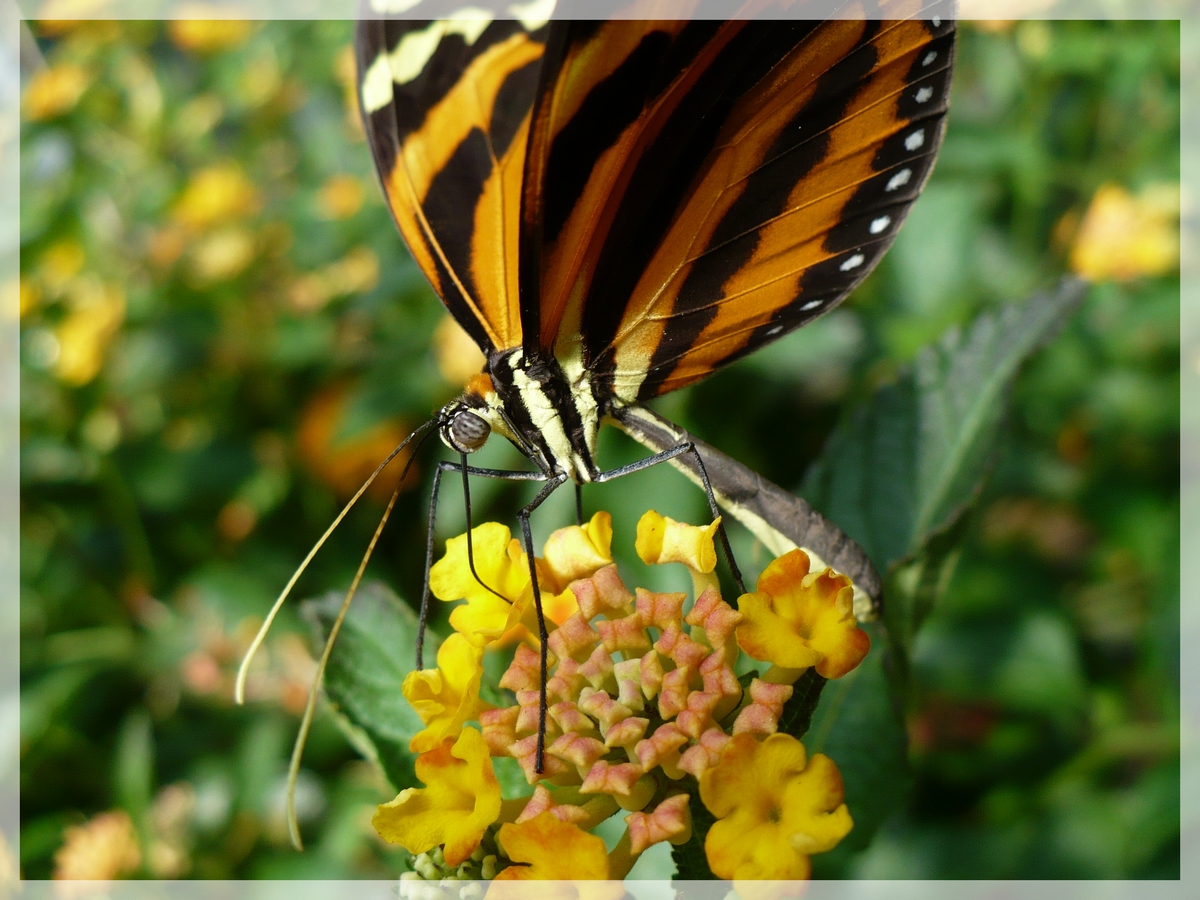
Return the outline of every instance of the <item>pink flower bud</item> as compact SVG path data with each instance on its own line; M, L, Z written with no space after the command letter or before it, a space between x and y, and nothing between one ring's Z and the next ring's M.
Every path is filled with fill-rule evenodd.
M490 755L494 757L505 757L510 755L509 748L516 740L516 725L520 711L520 707L502 707L481 712L479 718L484 742Z
M678 794L661 801L652 813L638 812L632 813L625 818L631 838L631 852L636 855L642 853L651 846L665 840L677 845L684 843L691 838L692 826L689 805L689 798L687 794Z
M548 646L560 659L570 657L577 659L583 659L588 655L599 640L599 636L588 624L581 613L576 613L568 618L564 623L549 636Z
M597 615L623 609L633 598L619 576L616 565L609 565L600 569L589 578L574 582L569 586L576 598L583 617L589 621Z
M664 631L673 625L678 627L682 617L682 607L687 595L683 593L657 593L637 588L636 593L636 610L646 627L652 626Z
M742 614L724 602L718 591L710 587L702 593L685 619L688 624L703 628L710 644L715 649L721 647L743 618Z
M603 646L597 646L592 652L589 658L579 666L579 672L595 690L602 690L616 685L611 677L613 673L613 663L608 650Z
M597 620L596 627L604 647L609 653L621 652L627 655L635 653L639 655L650 648L650 642L645 632L641 616L636 614L613 620Z

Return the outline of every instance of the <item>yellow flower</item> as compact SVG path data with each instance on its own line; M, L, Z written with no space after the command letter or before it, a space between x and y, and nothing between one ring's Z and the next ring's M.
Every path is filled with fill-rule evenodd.
M486 746L479 731L466 727L455 742L446 739L440 746L417 757L415 764L417 777L427 786L423 789L411 788L402 791L393 801L379 806L371 823L386 841L401 845L414 854L423 853L444 844L444 858L449 865L456 866L468 858L478 847L486 830L499 816L501 809L501 793Z
M716 563L716 554L712 538L719 526L720 517L704 528L678 522L651 510L642 516L638 523L635 548L640 558L648 564L659 564L671 562L680 562L697 572L707 574L714 570Z
M1140 276L1165 274L1174 270L1178 263L1180 246L1179 224L1180 200L1178 185L1155 185L1135 197L1121 187L1110 183L1101 186L1094 195L1075 237L1069 260L1071 269L1091 281L1112 279L1127 280Z
M467 721L476 720L490 705L480 700L479 692L482 675L482 648L473 646L462 635L454 633L444 641L437 653L437 668L410 672L403 683L403 694L427 726L410 741L410 751L422 753L432 750L448 739L457 739Z
M450 614L450 625L478 647L499 639L519 624L525 612L531 607L532 595L527 558L518 540L512 538L508 527L495 523L485 523L472 530L472 545L475 570L483 584L472 575L468 560L466 534L448 540L446 554L430 570L430 589L437 598L444 601L467 600L466 604L456 607ZM502 595L497 597L489 588Z
M843 782L834 762L820 753L807 760L803 743L788 734L773 734L760 743L751 733L734 736L717 764L705 770L700 780L700 797L717 820L706 836L705 849L710 868L718 878L744 880L806 880L811 873L810 855L832 849L854 826L843 800Z
M257 210L259 203L258 191L236 163L230 162L205 168L193 174L172 209L173 218L184 226L195 229L201 229L252 213Z
M361 208L365 198L365 191L361 180L353 175L337 174L327 179L322 185L317 194L317 207L322 217L331 220L343 220L354 216Z
M798 548L774 560L760 575L756 592L742 595L737 606L744 618L736 630L738 645L750 656L791 670L798 677L799 671L812 666L824 678L839 678L855 668L871 648L869 636L859 628L852 612L853 588L850 579L829 569L811 574L809 557Z
M92 76L85 68L77 64L64 62L42 70L31 79L24 93L23 104L26 117L31 121L40 121L53 118L69 111L73 108L92 81Z
M63 846L56 852L53 878L57 880L112 880L130 873L140 865L141 855L133 822L125 811L115 810L98 815L82 825L66 828Z
M223 19L214 20L200 19L177 19L170 22L168 28L172 42L184 50L204 55L214 53L240 45L248 38L254 26L253 22L241 20ZM203 14L208 8L200 4L193 4L191 8L185 7L177 11L183 14Z
M544 564L556 587L561 591L574 581L590 577L601 568L612 563L611 543L613 534L611 514L602 511L596 513L585 526L571 526L554 531L547 540L544 547Z
M339 259L321 268L303 275L296 279L289 288L289 301L298 312L311 312L319 309L335 297L371 291L377 286L380 268L378 257L368 247L354 247Z
M72 310L56 329L60 352L55 368L57 376L69 385L80 386L89 382L99 373L108 346L124 321L126 306L124 293L118 285L105 284L92 280L84 280L72 296Z
M584 831L576 825L562 821L550 810L518 824L506 823L499 830L498 839L506 855L515 862L526 864L507 867L496 875L495 881L520 880L607 880L610 874L609 860L604 841L599 837Z

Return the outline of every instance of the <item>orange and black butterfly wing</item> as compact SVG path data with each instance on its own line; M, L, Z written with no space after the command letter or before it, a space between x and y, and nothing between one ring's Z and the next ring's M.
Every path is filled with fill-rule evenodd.
M391 211L412 255L450 312L486 353L521 345L516 256L521 184L529 119L548 27L543 23L494 19L478 10L474 15L440 22L370 19L359 22L356 44L360 102L366 133Z
M950 4L883 0L875 11L885 19L801 22L574 23L547 55L530 134L521 223L523 257L539 265L522 264L522 300L537 295L538 344L563 359L579 352L596 381L623 402L635 403L688 384L829 310L865 276L884 252L924 182L940 142L955 37ZM531 346L532 309L524 301L525 345Z

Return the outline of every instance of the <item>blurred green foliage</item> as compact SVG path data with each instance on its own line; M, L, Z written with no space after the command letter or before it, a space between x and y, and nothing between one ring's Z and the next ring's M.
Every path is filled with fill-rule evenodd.
M251 703L233 707L231 681L240 654L277 591L374 460L458 389L444 374L456 360L439 305L406 255L381 199L348 99L350 23L275 23L254 26L104 23L38 29L22 55L28 69L22 151L22 864L25 877L49 877L66 830L108 809L130 814L142 853L133 874L167 877L390 877L404 858L373 836L368 815L391 790L323 713L305 759L299 802L309 852L288 850L282 814L285 762L312 670L307 624L288 609L250 685ZM915 779L905 807L864 851L816 860L816 876L1057 878L1178 877L1178 274L1168 272L1099 284L1062 334L1023 372L989 483L954 541L958 565L913 646L912 699L905 713ZM940 163L892 251L845 307L694 388L665 398L659 409L778 483L796 489L837 421L948 328L1056 280L1086 236L1089 202L1109 182L1151 202L1179 183L1178 23L1025 22L961 30L952 110ZM400 501L370 570L407 599L419 597L431 451ZM703 500L680 476L654 471L588 492L587 503L613 511L620 548L650 497L663 513L700 520ZM298 588L304 596L347 585L383 505L372 496L334 534ZM523 489L483 482L472 496L482 514L509 522ZM442 538L462 530L462 503L448 484L437 531ZM571 498L563 491L539 512L539 535L568 520ZM617 465L641 452L608 429L600 457ZM626 561L636 583L664 588L664 575ZM517 453L493 440L484 464L513 465ZM739 559L764 563L748 535L734 533Z

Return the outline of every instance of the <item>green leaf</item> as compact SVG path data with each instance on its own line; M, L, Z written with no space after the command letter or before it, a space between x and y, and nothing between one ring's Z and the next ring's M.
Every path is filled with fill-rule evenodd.
M793 694L784 705L778 724L779 731L801 739L809 729L812 717L822 692L828 680L818 674L814 668L808 668L793 685Z
M1019 366L1063 324L1084 295L1083 282L1067 279L1054 293L1035 296L1028 303L979 316L967 331L950 330L937 345L924 349L896 382L880 389L835 431L804 483L804 497L861 544L881 572L895 561L916 553L932 533L949 526L972 500L991 459L1007 395Z
M404 679L413 668L418 616L388 588L379 582L366 582L360 588L345 619L324 675L324 691L352 742L366 756L379 764L397 790L416 785L413 754L407 749L411 738L425 726L401 693ZM301 604L304 617L314 624L320 644L324 643L345 595L335 591ZM425 650L427 660L435 655L440 639L427 631Z

